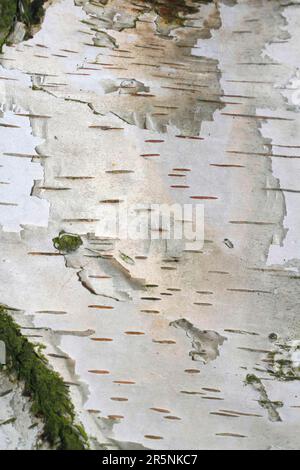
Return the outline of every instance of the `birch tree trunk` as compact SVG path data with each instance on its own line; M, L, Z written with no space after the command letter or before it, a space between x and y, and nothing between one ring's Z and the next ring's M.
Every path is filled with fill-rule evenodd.
M294 449L298 448L300 355L299 292L300 267L299 166L300 137L298 52L300 17L300 1L274 0L154 1L108 0L55 0L45 3L46 13L41 25L30 26L23 18L16 19L0 58L0 185L1 303L13 309L12 314L30 340L45 344L47 359L69 386L78 416L91 439L91 447L126 449ZM169 226L148 216L156 205L194 205L204 208L204 244L168 239ZM147 220L148 237L121 236L113 231L115 219L126 214L130 229L138 221ZM0 448L15 446L17 425L0 426ZM175 217L175 227L191 228L191 213L183 212ZM34 440L23 438L20 448L35 447Z

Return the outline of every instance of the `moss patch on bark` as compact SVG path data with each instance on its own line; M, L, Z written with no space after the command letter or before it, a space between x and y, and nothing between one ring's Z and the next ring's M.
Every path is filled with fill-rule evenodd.
M32 29L35 26L41 23L45 13L43 6L46 0L0 0L0 51L7 40L10 34L13 30L16 22L22 22L26 27L26 38L31 37Z

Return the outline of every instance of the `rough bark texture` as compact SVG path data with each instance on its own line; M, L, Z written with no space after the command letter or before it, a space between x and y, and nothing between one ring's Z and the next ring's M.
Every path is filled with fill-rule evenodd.
M52 366L68 381L77 412L96 448L211 449L222 448L251 449L298 448L300 335L298 307L300 258L298 198L299 148L298 52L300 17L300 1L254 0L188 2L109 0L55 0L48 7L42 27L31 40L5 47L0 57L0 96L2 116L0 120L0 208L2 267L0 274L1 302L19 310L14 318L44 345ZM205 242L202 250L188 250L180 243L162 240L120 240L102 236L98 223L125 203L164 204L200 202L205 205Z

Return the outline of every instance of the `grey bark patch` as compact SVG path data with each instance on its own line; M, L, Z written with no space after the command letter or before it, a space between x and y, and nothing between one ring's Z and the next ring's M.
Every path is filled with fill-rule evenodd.
M18 22L20 21L16 22L13 30L10 34L7 39L7 42L10 44L17 44L21 42L22 42L25 37L26 33L26 25L22 22Z
M190 322L183 318L178 320L177 320L170 323L170 326L184 330L186 333L187 337L191 339L193 349L189 352L189 356L194 360L198 360L204 362L205 364L216 359L219 355L219 346L222 346L224 342L227 338L214 331L210 330L201 330L196 327Z

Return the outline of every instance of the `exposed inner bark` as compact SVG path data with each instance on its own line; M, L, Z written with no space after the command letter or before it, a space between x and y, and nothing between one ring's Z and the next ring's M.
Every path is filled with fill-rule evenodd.
M156 12L167 21L173 22L176 18L179 23L180 23L185 15L193 14L197 12L201 4L206 4L211 2L214 0L144 0L147 4L151 5Z

